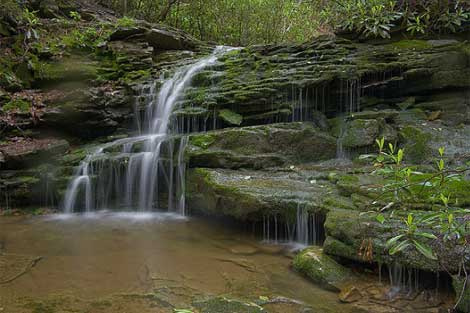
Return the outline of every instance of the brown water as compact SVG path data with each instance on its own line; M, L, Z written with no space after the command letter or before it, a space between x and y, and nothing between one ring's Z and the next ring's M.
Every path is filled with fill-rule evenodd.
M169 313L178 308L193 308L194 301L221 295L246 301L272 300L270 304L263 303L264 309L271 313L326 312L397 312L385 308L364 310L338 301L338 295L319 288L291 270L289 247L265 245L249 235L229 227L194 218L186 219L166 214L108 214L104 213L85 216L5 217L0 217L0 272L0 305L0 313L111 312L156 312ZM4 282L20 273L25 273L9 283Z

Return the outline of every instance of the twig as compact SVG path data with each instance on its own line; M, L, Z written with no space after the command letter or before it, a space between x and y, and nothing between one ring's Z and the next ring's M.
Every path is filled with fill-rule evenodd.
M44 257L40 256L39 256L30 261L28 265L19 273L11 278L7 279L3 281L0 281L0 285L9 283L17 279L28 272L30 270Z

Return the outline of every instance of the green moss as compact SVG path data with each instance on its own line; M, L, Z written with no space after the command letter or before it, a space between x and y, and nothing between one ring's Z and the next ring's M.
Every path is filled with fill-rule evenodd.
M305 275L314 282L329 290L335 291L339 291L341 286L346 280L351 279L352 276L351 272L323 253L322 249L318 247L314 247L303 250L295 257L293 262L293 266L295 270Z
M231 125L237 125L237 126L241 125L241 124L243 120L243 116L232 111L227 109L222 109L224 110L220 110L218 114L219 118Z
M431 149L429 143L431 136L423 131L415 127L411 126L407 126L400 130L399 134L403 142L404 140L405 157L408 161L416 163L421 163L428 159L431 154Z
M207 148L214 143L216 138L213 135L209 134L202 134L198 135L195 135L190 137L190 144L205 149Z
M400 40L402 41L395 42L389 45L392 47L402 49L408 49L419 50L428 49L432 47L432 46L428 41L424 40Z
M353 148L367 146L374 144L376 138L378 138L380 126L380 120L360 119L355 119L355 120L347 122L345 126L345 129L341 137L341 141L344 147L348 147Z
M150 70L138 70L136 71L128 72L118 81L121 83L129 85L133 83L147 79L151 76L151 74Z
M125 16L124 17L117 19L116 24L117 27L123 27L127 28L136 26L136 20L133 19Z
M2 108L3 111L6 112L16 111L24 113L29 112L29 111L31 107L31 102L20 99L15 99L6 103Z
M64 58L58 62L51 62L35 61L33 64L35 79L39 80L50 81L68 80L69 81L78 81L82 79L96 78L97 74L97 65L89 59L77 56L68 58Z

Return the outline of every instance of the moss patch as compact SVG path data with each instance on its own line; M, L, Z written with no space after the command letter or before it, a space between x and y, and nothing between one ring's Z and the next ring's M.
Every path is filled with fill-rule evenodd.
M241 125L241 124L243 120L243 116L232 111L227 109L222 109L224 110L219 111L219 118L231 125L237 125L237 126Z
M432 47L432 46L428 41L422 40L402 40L397 42L390 44L390 46L401 49L408 49L419 50L428 49Z

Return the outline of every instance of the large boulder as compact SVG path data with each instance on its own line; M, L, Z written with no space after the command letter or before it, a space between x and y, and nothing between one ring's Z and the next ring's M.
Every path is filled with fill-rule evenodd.
M149 44L156 49L161 50L183 50L192 49L196 47L196 43L187 36L174 32L167 30L155 28L151 28L146 34L146 39Z

